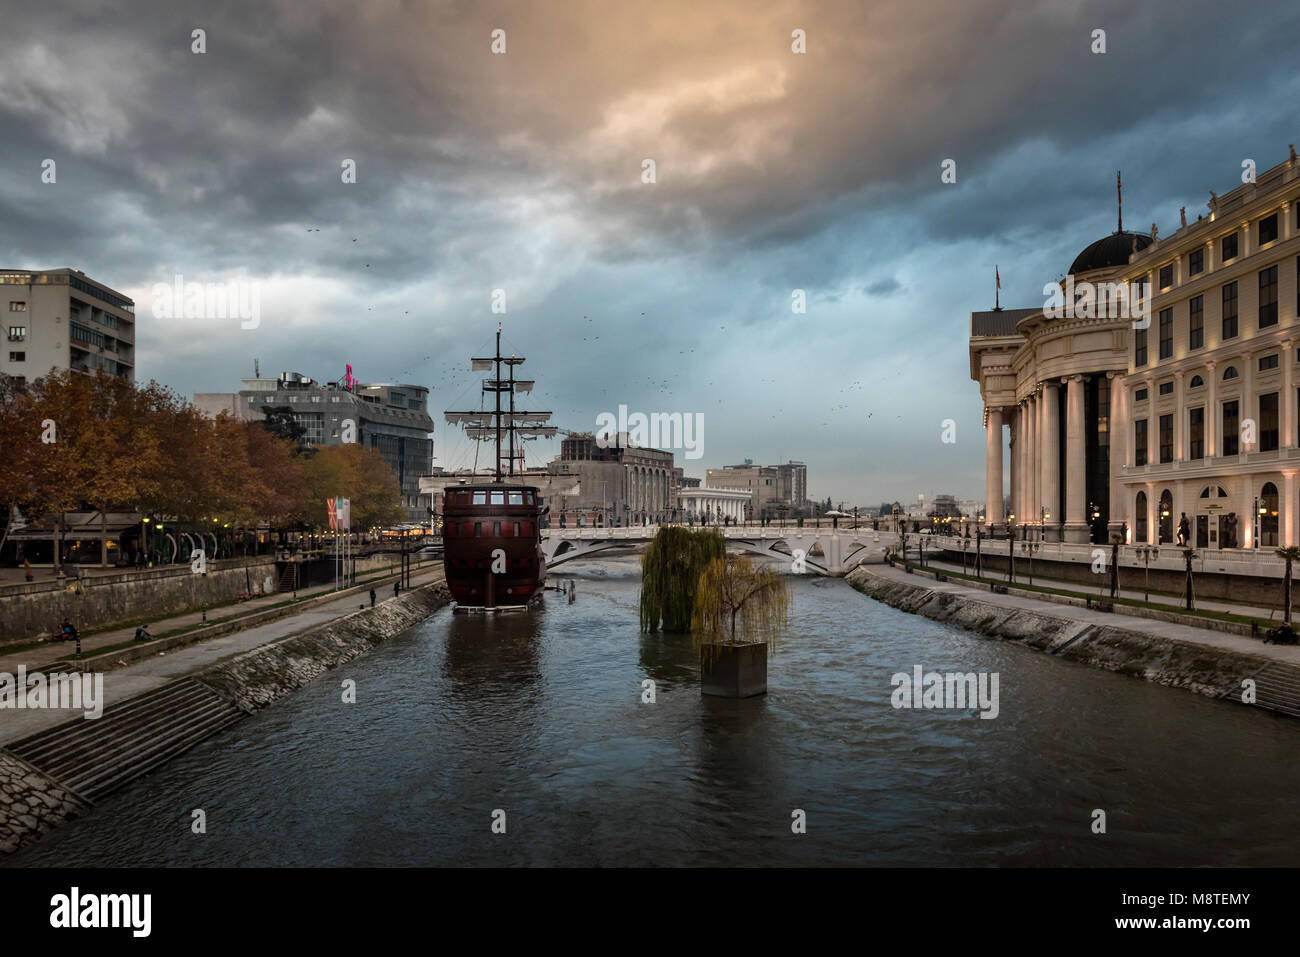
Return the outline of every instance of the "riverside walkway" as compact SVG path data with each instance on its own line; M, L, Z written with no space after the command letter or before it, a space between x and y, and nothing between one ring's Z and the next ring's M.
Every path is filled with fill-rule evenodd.
M254 618L285 601L285 595L271 595L222 610L223 618L210 617L207 624L235 625L235 631L156 653L120 665L108 658L108 670L103 670L105 707L161 686L225 658L314 627L358 610L359 605L369 605L368 589L375 587L378 604L393 599L392 587L397 574L385 574L370 581L358 582L358 590L329 601L332 585L299 591L299 605L314 599L324 599L272 621L239 629L240 620ZM69 720L69 711L52 709L0 709L0 746ZM31 671L70 660L73 646L65 642L45 642L35 647L0 653L0 671L15 675L20 665ZM83 657L101 649L132 641L134 627L98 633L82 641ZM169 616L151 624L159 636L203 623L200 611ZM442 564L436 561L412 572L411 588L430 584L443 578ZM168 640L161 637L149 643L124 650L134 652L161 646Z
M1027 595L1014 593L1001 594L992 592L987 585L955 579L939 582L932 577L935 571L943 573L953 570L949 567L918 569L910 575L899 567L871 566L868 573L880 579L974 600L991 605L1076 621L1083 624L1120 628L1160 638L1182 641L1300 666L1300 646L1268 644L1259 639L1202 627L1092 608L1058 603ZM1267 618L1268 610L1234 606L1230 609L1237 614L1257 614ZM1071 584L1052 582L1056 586L1069 589ZM1005 579L992 579L994 584L1006 584ZM1045 584L1043 579L1036 577L1036 583ZM1075 586L1074 591L1084 590Z

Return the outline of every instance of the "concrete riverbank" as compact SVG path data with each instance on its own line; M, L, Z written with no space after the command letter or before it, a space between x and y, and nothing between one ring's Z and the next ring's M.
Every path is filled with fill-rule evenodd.
M238 719L296 691L327 670L356 659L381 642L419 623L451 600L440 572L436 579L361 611L351 596L332 609L322 609L122 667L103 675L107 706L98 720L47 709L0 711L0 854L10 853L96 802L101 796L163 764Z
M1219 698L1300 716L1300 647L1271 645L1242 636L1092 609L1055 605L1022 596L994 594L967 584L920 579L893 567L859 568L845 578L853 588L897 609L967 629L989 637L1014 642L1068 660ZM1253 688L1255 701L1243 700L1243 693Z

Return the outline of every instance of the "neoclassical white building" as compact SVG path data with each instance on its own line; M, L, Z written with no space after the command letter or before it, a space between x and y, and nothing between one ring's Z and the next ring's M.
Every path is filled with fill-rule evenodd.
M746 505L750 503L752 496L749 491L711 488L683 488L677 492L682 511L682 521L692 515L697 522L701 516L706 516L712 521L721 521L725 518L730 518L733 523L744 523L745 517Z
M1035 308L971 313L970 369L984 399L986 435L986 527L1020 537L1103 543L1119 532L1129 544L1173 542L1186 514L1190 544L1202 549L1267 547L1298 544L1300 448L1296 364L1300 357L1300 164L1292 147L1289 159L1219 197L1212 194L1208 212L1164 238L1121 230L1091 244L1074 260L1063 288L1067 309ZM1149 312L1149 322L1127 315L1128 293L1136 283L1146 283L1141 312ZM1106 309L1078 297L1095 290Z

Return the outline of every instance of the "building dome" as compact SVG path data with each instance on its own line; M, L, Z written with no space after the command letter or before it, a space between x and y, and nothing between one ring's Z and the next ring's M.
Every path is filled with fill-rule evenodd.
M1117 231L1089 245L1075 259L1068 272L1074 275L1098 269L1127 265L1131 254L1135 248L1140 251L1152 243L1150 236L1124 231Z

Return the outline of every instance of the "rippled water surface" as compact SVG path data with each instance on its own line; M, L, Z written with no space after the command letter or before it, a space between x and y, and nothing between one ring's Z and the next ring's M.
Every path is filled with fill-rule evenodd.
M794 578L794 626L770 663L768 696L742 701L703 698L688 638L638 634L636 564L618 560L561 569L578 582L575 605L552 593L537 614L493 619L457 616L445 611L152 773L7 861L8 866L35 865L1198 865L1300 865L1295 822L1300 784L1300 723L1066 662L894 611L833 580ZM894 710L889 677L919 664L935 671L998 671L1002 709L994 721L959 712ZM807 811L807 835L790 833L794 808ZM1092 810L1107 812L1107 834L1091 833ZM191 834L191 811L206 812L207 834ZM357 704L343 704L340 682L356 680ZM507 834L491 833L493 810L505 810ZM657 703L640 701L645 678L656 681Z

